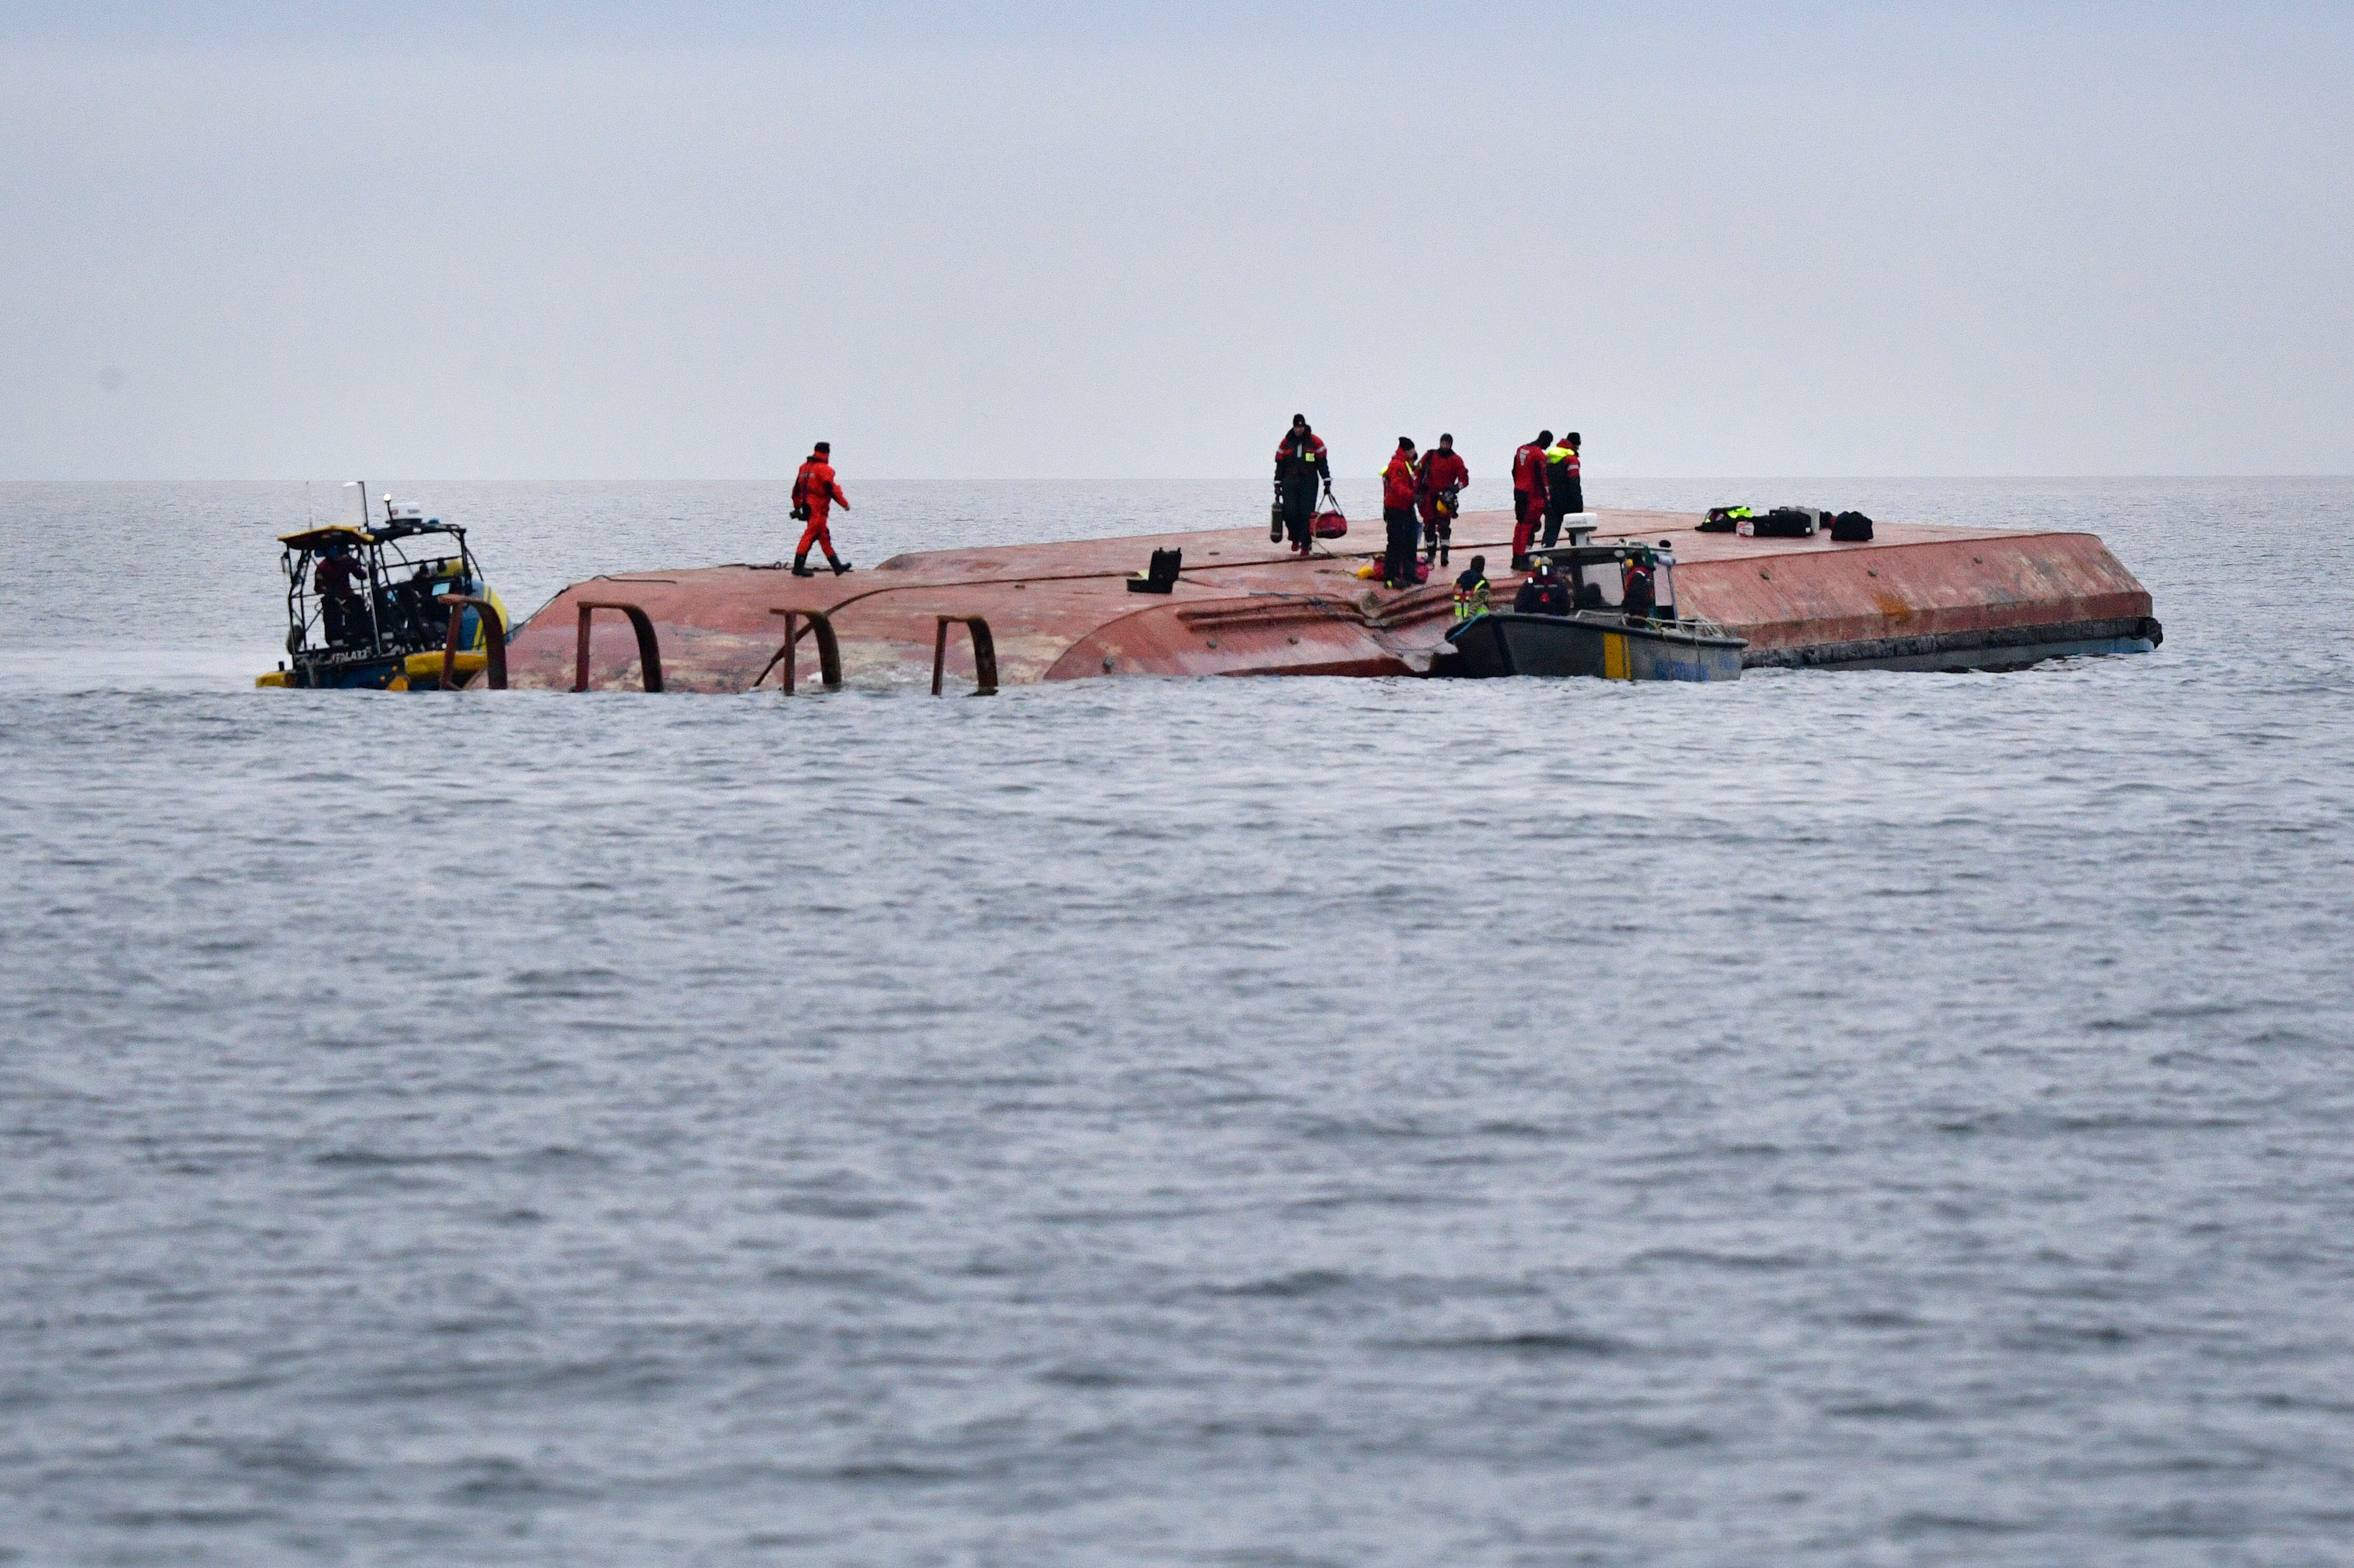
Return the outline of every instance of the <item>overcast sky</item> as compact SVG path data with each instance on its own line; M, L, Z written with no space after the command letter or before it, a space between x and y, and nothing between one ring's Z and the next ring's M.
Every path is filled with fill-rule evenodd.
M2354 5L2323 5L1291 6L23 4L0 4L0 477L769 478L823 436L860 478L1257 474L1291 412L1307 411L1351 471L1373 472L1397 435L1451 431L1488 469L1541 424L1582 429L1592 471L1632 475L2354 472Z

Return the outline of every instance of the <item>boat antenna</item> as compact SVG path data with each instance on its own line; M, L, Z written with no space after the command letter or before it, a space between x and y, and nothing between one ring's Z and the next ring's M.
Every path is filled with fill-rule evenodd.
M305 483L306 532L313 529L315 525L312 499L312 485L310 481Z

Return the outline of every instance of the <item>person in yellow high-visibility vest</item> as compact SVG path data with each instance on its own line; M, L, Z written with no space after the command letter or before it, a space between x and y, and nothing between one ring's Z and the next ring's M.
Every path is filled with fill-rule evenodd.
M1473 556L1468 569L1456 578L1453 598L1455 620L1464 621L1489 612L1490 606L1490 585L1486 574L1484 556Z
M1546 480L1546 494L1543 539L1544 547L1551 548L1555 545L1564 516L1584 512L1579 432L1572 431L1543 453Z

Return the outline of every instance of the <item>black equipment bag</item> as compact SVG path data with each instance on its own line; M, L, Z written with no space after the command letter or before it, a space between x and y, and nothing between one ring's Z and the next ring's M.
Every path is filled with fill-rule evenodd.
M1845 511L1838 514L1832 521L1829 531L1830 536L1834 542L1870 542L1873 536L1873 523L1869 516L1858 511Z
M1812 508L1777 507L1754 520L1754 535L1760 537L1812 537L1819 531L1820 513Z

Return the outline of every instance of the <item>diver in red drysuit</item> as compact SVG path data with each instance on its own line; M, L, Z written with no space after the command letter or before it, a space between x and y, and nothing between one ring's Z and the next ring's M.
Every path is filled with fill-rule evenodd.
M1553 432L1546 429L1532 442L1516 449L1512 463L1515 524L1510 569L1525 572L1529 567L1528 553L1536 530L1543 521L1547 493L1544 452L1553 444Z
M805 564L812 543L821 546L832 570L838 575L850 571L852 565L837 557L828 527L830 507L838 503L846 510L851 506L840 487L830 461L830 442L817 442L810 458L799 470L792 490L793 515L807 521L797 547L792 570L797 577L812 577L816 574Z
M1435 563L1445 561L1451 538L1451 526L1460 504L1460 493L1469 483L1468 466L1453 448L1451 434L1441 434L1438 447L1424 457L1420 469L1417 504L1423 524L1427 556Z

